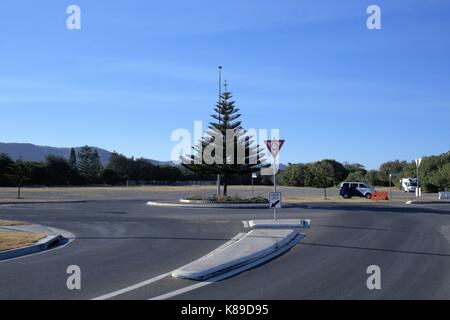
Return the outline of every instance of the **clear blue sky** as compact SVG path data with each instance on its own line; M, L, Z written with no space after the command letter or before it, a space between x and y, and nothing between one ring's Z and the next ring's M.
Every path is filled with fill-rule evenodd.
M177 128L192 129L194 120L208 121L217 96L216 69L219 64L224 66L224 74L243 114L243 126L251 128L279 128L287 142L281 154L281 162L308 162L326 158L361 163L372 169L387 160L400 159L411 160L417 156L442 153L450 149L450 1L377 1L301 1L297 0L195 1L145 0L111 1L45 1L3 0L0 7L0 142L28 142L42 145L61 146L93 145L135 156L168 161L174 143L170 141L171 132ZM366 28L366 9L369 4L378 4L382 11L382 30L372 32ZM66 7L71 4L80 5L82 12L82 31L66 30Z

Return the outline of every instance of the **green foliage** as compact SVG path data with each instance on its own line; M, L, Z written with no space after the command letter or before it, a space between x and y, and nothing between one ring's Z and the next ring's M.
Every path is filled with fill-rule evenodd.
M353 180L356 181L360 181L368 183L368 184L373 186L378 185L376 186L380 185L380 183L379 178L378 180L379 175L377 170L369 170L361 180ZM348 181L350 181L349 179Z
M10 157L6 154L2 153L1 155L0 153L0 186L8 186L10 183L10 178L9 180L8 173L10 172L11 168L14 163Z
M76 168L72 167L70 163L65 159L61 157L57 156L50 155L46 157L46 166L48 173L49 180L49 184L54 185L68 185L72 184L77 181L78 175Z
M308 165L299 163L300 164L290 164L284 171L280 172L277 176L277 182L281 185L301 187L305 186L305 176L308 169Z
M102 170L103 170L97 150L89 146L85 146L80 149L78 156L79 159L78 164L78 169L81 176L88 183L100 183L100 175Z
M69 164L72 169L77 170L77 161L76 152L74 148L71 148L69 160Z
M347 177L344 178L346 179L342 179L341 182L345 180L346 181L359 181L366 182L366 178L372 177L370 176L365 176L369 173L368 172L362 164L356 163L344 163L344 166L348 173Z
M436 156L424 157L421 165L419 169L419 183L423 190L427 192L450 191L449 185L450 183L450 179L448 173L450 161L450 150L449 152ZM416 171L415 163L411 163L411 164L408 168L410 174L414 167L414 173L409 176L413 177L417 176Z
M111 185L125 185L128 179L133 180L133 184L139 184L148 182L169 181L175 182L185 180L197 180L208 179L212 180L212 176L194 175L186 169L182 167L166 166L156 166L146 159L136 159L113 153L110 162L105 170L102 170L100 164L92 165L94 174L90 175L93 178L87 178L86 175L81 176L80 172L86 172L83 164L84 160L80 161L80 170L72 167L69 161L58 156L49 155L44 162L27 161L19 160L15 162L6 154L0 154L0 186L17 186L20 180L21 184L54 186L59 185L73 185L94 184L103 183ZM81 155L80 159L88 158L92 157L95 160L86 163L97 163L97 156L95 150L90 148L86 152L82 149Z
M348 163L344 163L344 166L348 173L349 174L356 172L361 172L362 176L364 176L367 172L367 171L363 165L358 163L351 163L353 164ZM348 180L350 179L346 179L344 180Z
M108 169L103 170L102 174L101 175L101 179L105 184L112 185L116 185L122 183L123 181L122 177L115 171L107 168Z
M440 168L432 173L427 181L428 188L432 188L436 191L446 191L450 190L450 162L445 164Z
M249 175L253 172L259 171L263 163L264 153L262 148L256 144L252 137L247 135L241 125L239 109L235 107L235 102L231 100L232 96L230 92L224 92L214 110L217 113L210 116L216 121L211 122L206 136L201 139L196 146L193 147L193 154L182 157L182 165L186 168L197 174L206 175L221 174L224 187L224 195L227 196L227 186L229 182L229 178L234 175ZM227 146L233 148L233 155L227 155ZM238 150L243 150L243 160L240 156ZM211 159L205 159L205 155L210 156ZM230 135L231 131L235 135Z
M309 166L305 176L305 183L307 186L319 188L326 188L331 187L335 184L336 178L335 171L332 164L326 160L321 160L323 161L316 162Z
M391 161L383 163L380 167L378 171L378 177L377 184L381 186L389 186L389 174L397 174L402 172L408 165L409 164L405 161L395 160L396 161ZM392 179L392 181L394 185L396 184L398 179Z
M305 186L310 187L327 188L336 185L345 179L348 175L348 171L344 165L334 160L326 159L318 162L305 164L300 163L296 164L292 164L290 163L286 170L280 172L277 176L277 182L282 185L295 186L301 187Z
M355 172L351 172L346 178L345 181L353 182L357 182L362 181L360 182L365 182L367 173L365 173L362 171L353 171Z

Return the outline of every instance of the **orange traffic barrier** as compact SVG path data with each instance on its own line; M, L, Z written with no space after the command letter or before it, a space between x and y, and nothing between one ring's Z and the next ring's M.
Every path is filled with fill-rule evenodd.
M371 199L374 200L389 200L388 192L374 192L373 194L372 192Z

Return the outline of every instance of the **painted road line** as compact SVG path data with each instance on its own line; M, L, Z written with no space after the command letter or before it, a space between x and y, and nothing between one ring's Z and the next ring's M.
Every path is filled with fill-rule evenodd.
M123 294L127 293L156 282L161 280L172 274L176 269L169 272L162 274L127 287L92 299L90 300L105 300L110 299ZM213 251L207 254L207 256L222 250L235 242L243 237L246 233L239 233L231 239Z
M126 293L140 288L146 286L150 284L158 281L170 275L171 273L172 272L167 272L169 273L162 274L147 280L140 282L128 287L109 293L92 299L90 300L106 300Z

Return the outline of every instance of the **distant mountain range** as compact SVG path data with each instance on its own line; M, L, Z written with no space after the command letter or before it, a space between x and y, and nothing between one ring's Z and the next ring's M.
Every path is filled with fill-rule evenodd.
M60 156L69 159L70 155L71 148L59 147L42 146L26 143L4 143L0 142L0 153L5 153L9 155L13 160L15 160L21 157L23 160L34 161L44 161L47 155L51 155ZM103 166L106 166L109 162L112 152L101 148L94 147L98 152ZM150 159L146 159L155 165L173 165L171 161L159 161ZM77 154L81 147L75 147Z

